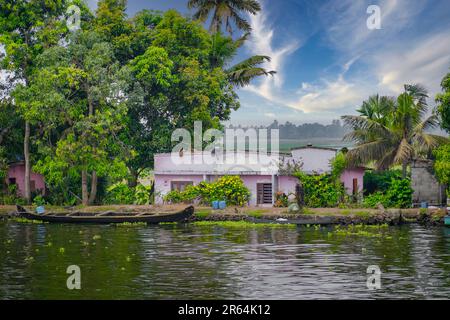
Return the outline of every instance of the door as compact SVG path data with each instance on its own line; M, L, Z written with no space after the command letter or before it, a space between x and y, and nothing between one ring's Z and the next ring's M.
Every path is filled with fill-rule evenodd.
M270 183L259 183L261 184L257 184L257 204L272 204L272 184Z

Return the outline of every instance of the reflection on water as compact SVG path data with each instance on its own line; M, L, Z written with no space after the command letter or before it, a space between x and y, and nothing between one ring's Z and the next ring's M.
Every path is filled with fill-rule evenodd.
M332 228L228 229L222 227L189 225L129 228L111 226L31 225L12 222L0 222L0 299L7 299L196 299L323 299L424 298L450 298L450 229L409 226L385 228L379 238L356 235L335 236ZM382 272L382 290L369 291L366 286L368 265L379 265ZM69 291L66 286L68 265L78 265L81 269L81 290Z

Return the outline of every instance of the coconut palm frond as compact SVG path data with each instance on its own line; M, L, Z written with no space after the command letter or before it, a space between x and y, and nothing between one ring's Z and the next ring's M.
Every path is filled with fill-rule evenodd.
M396 149L395 158L394 156L393 163L396 164L403 164L406 160L406 163L410 159L411 159L414 152L414 150L407 140L405 138L400 141L400 143Z

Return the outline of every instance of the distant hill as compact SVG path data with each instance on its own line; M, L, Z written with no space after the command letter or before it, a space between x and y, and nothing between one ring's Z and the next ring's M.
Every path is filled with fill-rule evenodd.
M280 139L285 140L289 139L296 140L301 140L315 138L324 138L341 139L349 131L342 125L340 120L333 120L331 124L327 125L316 123L309 123L298 125L296 125L290 122L286 122L285 124L280 124L275 120L272 124L266 127L262 126L257 127L254 126L250 127L232 126L228 127L236 129L239 128L245 129L250 128L256 128L279 129Z

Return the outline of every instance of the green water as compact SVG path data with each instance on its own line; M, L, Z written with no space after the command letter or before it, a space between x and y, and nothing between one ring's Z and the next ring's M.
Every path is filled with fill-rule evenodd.
M215 226L177 225L133 227L26 224L3 220L0 224L0 299L293 299L318 299L441 298L450 298L450 228L429 228L414 226L376 228L356 232L346 229L336 232L335 228L235 228ZM366 289L368 265L378 265L381 270L381 289L374 291ZM65 271L69 265L78 265L81 270L81 290L69 290L65 284L69 275Z

